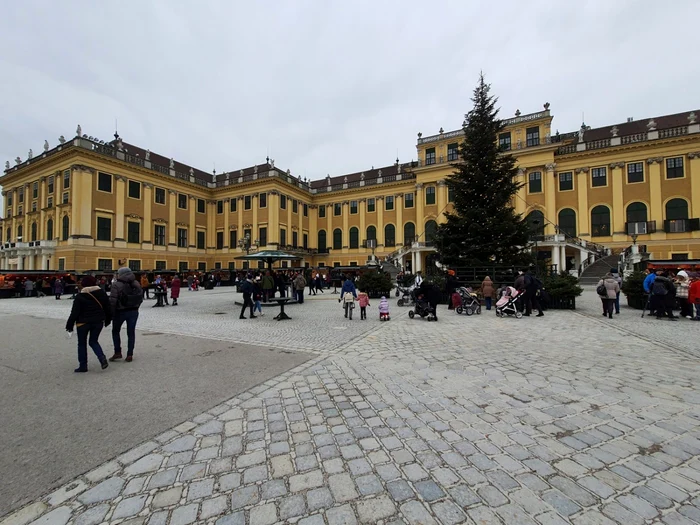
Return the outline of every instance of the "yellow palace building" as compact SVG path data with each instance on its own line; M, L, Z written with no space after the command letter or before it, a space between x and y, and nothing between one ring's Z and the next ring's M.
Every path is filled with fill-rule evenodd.
M51 148L46 141L42 151L7 165L1 180L5 215L0 220L0 270L109 270L126 263L134 269L238 269L247 267L238 259L246 250L283 249L299 255L301 265L320 266L364 265L371 256L394 261L413 271L424 269L433 256L432 234L452 202L445 180L457 158L462 129L428 136L417 134L417 160L309 182L275 166L273 161L219 174L206 172L123 141L120 137L106 143L83 133L79 126L74 137ZM638 243L655 259L700 259L700 110L627 122L564 134L552 133L552 116L547 103L543 111L510 117L498 139L501 146L516 155L522 187L514 202L516 210L529 218L541 257L575 272L603 248L616 252Z

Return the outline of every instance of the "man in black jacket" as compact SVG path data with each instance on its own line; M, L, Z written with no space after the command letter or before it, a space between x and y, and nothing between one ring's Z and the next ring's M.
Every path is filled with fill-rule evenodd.
M244 315L246 308L250 307L250 319L258 317L254 315L254 304L252 300L252 296L255 290L254 285L252 281L252 275L248 274L245 279L241 285L240 289L243 294L243 306L239 318L242 319L247 319Z
M100 345L98 339L102 329L110 324L112 317L112 310L106 293L97 286L95 278L91 276L87 276L82 279L81 292L77 295L73 303L71 313L66 324L66 331L73 332L74 325L77 325L79 367L74 372L88 372L87 344L91 347L101 364L102 369L108 368L108 362Z
M126 362L132 362L135 344L135 329L139 314L139 308L143 300L143 291L140 284L136 279L131 269L127 267L121 267L117 273L117 280L113 283L110 293L110 301L112 308L114 321L112 331L112 337L114 345L114 355L108 360L113 361L121 359L122 355L120 332L123 323L126 323L128 341Z

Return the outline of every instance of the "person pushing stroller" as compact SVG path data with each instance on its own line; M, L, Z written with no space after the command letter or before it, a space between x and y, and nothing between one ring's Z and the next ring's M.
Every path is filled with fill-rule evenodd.
M345 314L345 318L352 320L352 314L354 307L354 302L357 298L357 292L354 284L349 276L348 276L343 284L340 295L339 302L343 303Z

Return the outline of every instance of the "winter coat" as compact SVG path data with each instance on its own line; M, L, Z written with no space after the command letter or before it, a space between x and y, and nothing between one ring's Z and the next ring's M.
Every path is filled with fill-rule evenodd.
M363 292L361 292L358 296L358 300L360 308L361 307L366 307L370 305L369 298L367 294Z
M494 294L494 288L493 283L490 278L487 277L481 284L481 291L484 298L492 298Z
M619 285L615 279L611 277L602 279L598 282L597 286L604 285L606 289L606 296L599 296L603 299L616 299L617 294L620 290Z
M345 296L346 293L351 293L355 299L356 297L357 299L357 294L355 286L351 280L347 279L343 284L341 291L341 298Z
M652 273L648 274L644 280L643 285L644 291L647 293L651 293L651 288L656 278L656 274L652 272Z
M109 299L104 291L98 286L84 287L80 293L75 296L70 315L66 323L66 331L73 331L74 325L78 324L103 322L106 327L112 321L112 311Z
M695 304L700 304L700 280L696 280L691 283L689 287L689 293L688 298L690 303Z
M380 301L379 308L379 312L382 314L389 314L389 305L388 300L384 296Z
M34 288L34 282L29 279L27 279L24 283L25 290L30 291L32 291Z
M254 285L250 280L246 279L242 283L240 287L241 291L242 292L244 296L252 296L255 290L255 286Z
M262 289L265 290L271 290L275 289L275 283L274 278L270 275L265 275L262 279Z
M131 270L127 270L129 271L121 273L116 281L112 285L109 298L113 314L117 311L130 310L138 310L138 308L124 308L121 303L121 296L127 293L128 287L134 287L143 295L143 291L141 285L135 278L135 276ZM165 283L162 279L160 283Z
M689 284L687 280L683 280L675 282L676 290L676 297L683 299L688 299L689 295Z
M140 281L142 288L143 289L144 289L148 288L150 284L147 276L145 275L147 274L143 274L140 280Z
M300 274L294 279L293 284L295 290L299 291L303 291L307 285L306 279L305 279L303 275Z
M171 282L170 284L171 296L172 299L178 299L180 294L181 284L181 280L178 278L174 278Z
M521 291L525 289L526 287L526 283L525 274L522 274L517 277L515 281L513 286L516 290Z
M58 295L63 293L64 289L64 285L63 281L59 280L57 280L54 284L54 294Z

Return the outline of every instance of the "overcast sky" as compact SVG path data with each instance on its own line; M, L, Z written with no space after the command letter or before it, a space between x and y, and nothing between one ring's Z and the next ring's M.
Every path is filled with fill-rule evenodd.
M47 138L52 148L61 134L72 137L79 122L84 134L111 140L116 117L122 139L205 170L230 171L263 162L268 152L279 167L313 179L353 172L414 158L417 131L427 135L460 127L481 69L498 97L502 118L541 110L544 102L550 102L556 131L578 130L584 112L586 124L593 127L698 108L700 75L696 54L700 0L505 1L493 2L457 1L284 1L270 2L138 0L111 2L23 0L4 3L0 23L0 162L26 156L30 147L37 154Z

